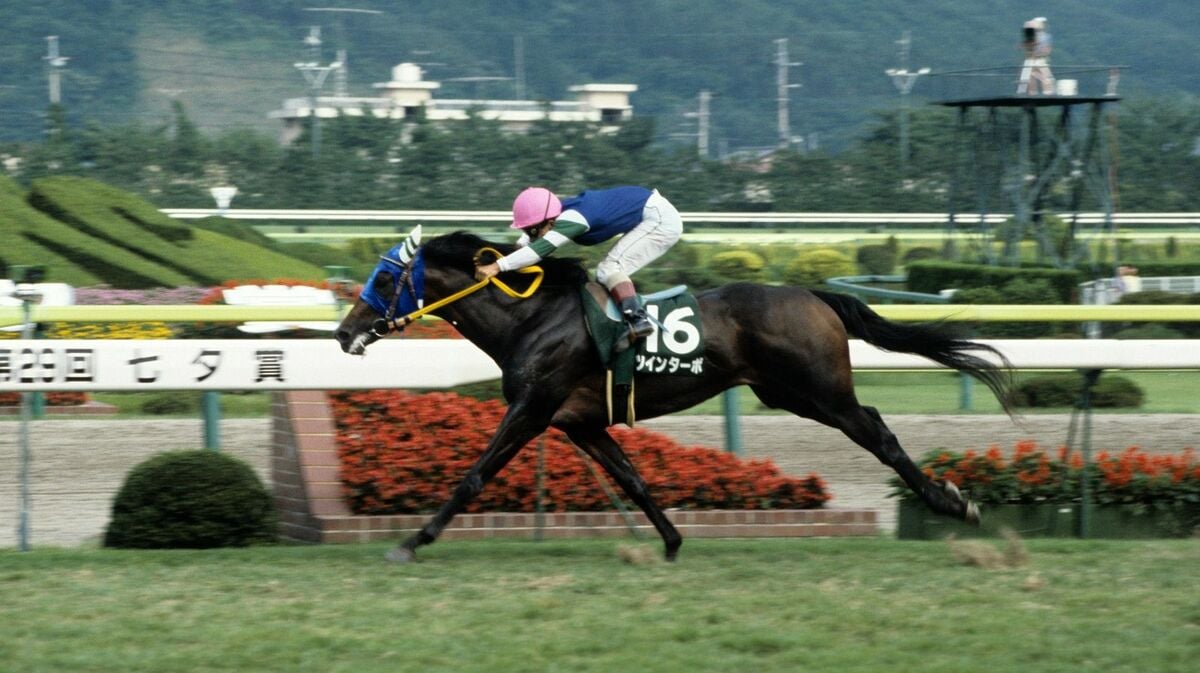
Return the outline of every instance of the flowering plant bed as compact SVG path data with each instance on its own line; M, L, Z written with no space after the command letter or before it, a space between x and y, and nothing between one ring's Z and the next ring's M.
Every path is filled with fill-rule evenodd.
M900 498L899 537L935 537L949 533L991 535L1005 525L1025 535L1069 536L1081 531L1081 488L1085 470L1082 455L1062 447L1052 454L1030 441L1018 442L1009 456L995 446L984 452L933 451L918 463L927 476L952 482L983 509L984 525L977 529L931 513L898 478L892 478L893 496ZM1200 465L1195 451L1189 448L1175 454L1150 454L1134 446L1117 453L1105 451L1097 453L1087 472L1090 499L1094 504L1088 534L1103 537L1153 537L1189 535L1200 523Z
M50 406L78 406L87 403L90 398L86 392L45 392L45 405ZM21 392L0 392L0 407L12 407L19 406L21 402Z
M441 505L481 453L504 414L504 405L494 401L481 401L448 393L415 394L376 391L335 393L330 396L337 428L337 443L344 494L354 514L395 514L431 512ZM787 477L770 461L742 460L730 454L700 447L682 447L662 435L643 430L612 428L612 434L645 479L656 501L664 508L761 510L818 508L831 498L822 480L815 473L802 478ZM561 431L549 431L517 457L496 476L469 508L470 512L534 512L539 455L535 443L544 441L544 481L542 503L546 511L569 512L611 510L611 502Z

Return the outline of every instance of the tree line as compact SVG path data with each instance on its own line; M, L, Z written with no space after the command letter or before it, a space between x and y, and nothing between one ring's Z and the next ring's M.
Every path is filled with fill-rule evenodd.
M231 184L238 187L237 208L506 209L519 189L539 183L562 193L621 184L641 184L658 188L683 210L760 211L938 212L946 210L1008 212L1014 209L1006 191L1016 178L1017 117L989 129L998 150L986 161L970 151L971 139L957 133L953 111L932 106L913 110L909 119L910 156L900 157L901 119L897 111L877 112L864 133L840 153L785 151L707 159L690 150L655 143L654 119L635 118L610 135L588 125L539 122L524 134L505 132L496 123L476 117L444 126L422 121L403 123L366 117L345 117L322 122L320 152L315 154L307 132L286 148L269 134L240 128L209 136L201 133L178 102L170 121L157 125L69 125L61 108L51 108L42 141L0 144L0 154L9 175L26 184L48 175L83 175L132 191L163 207L207 207L213 205L209 187ZM1137 100L1115 107L1098 128L1113 171L1118 211L1200 211L1200 99L1178 98ZM1051 207L1064 207L1079 175L1064 170L1061 182L1047 189ZM1055 119L1044 119L1037 156L1051 157L1055 141ZM1085 195L1081 210L1099 208L1096 198Z

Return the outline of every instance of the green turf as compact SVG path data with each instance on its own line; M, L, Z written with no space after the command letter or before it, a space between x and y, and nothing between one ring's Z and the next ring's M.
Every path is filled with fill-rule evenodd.
M988 570L956 564L944 543L867 540L688 541L677 564L628 565L617 558L620 542L443 542L421 551L424 562L402 567L384 565L382 545L260 548L222 551L123 552L96 550L0 552L0 660L6 673L87 671L91 672L238 671L304 673L577 671L654 672L758 671L894 671L1021 673L1048 671L1193 671L1200 648L1200 545L1195 541L1114 542L1032 541L1030 564L1010 570Z
M1002 413L1000 405L986 387L978 383L971 386L971 409L960 409L961 378L957 373L937 372L861 372L855 374L855 389L861 403L876 407L884 414L911 414ZM1133 409L1096 409L1094 413L1200 413L1200 377L1193 371L1125 371L1110 373L1131 379L1147 392L1143 406ZM764 413L786 413L764 408L749 388L741 388L737 391L742 413L749 415ZM683 412L691 414L723 414L723 402L720 396ZM1023 409L1021 413L1070 413L1070 408ZM1033 372L1018 376L1033 376L1039 373Z
M106 392L92 393L92 398L96 401L116 406L118 410L117 414L110 416L94 416L90 418L112 418L125 419L133 417L158 417L165 418L180 417L195 418L200 412L201 392L180 392L165 393L185 400L192 405L188 410L177 413L151 416L142 412L142 407L148 400L163 393L134 393ZM244 394L221 394L219 399L222 417L236 418L268 416L271 412L270 393L246 393Z

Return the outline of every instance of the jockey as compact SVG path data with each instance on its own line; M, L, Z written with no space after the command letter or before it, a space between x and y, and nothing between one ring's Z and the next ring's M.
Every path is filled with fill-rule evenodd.
M514 201L512 228L523 230L515 251L491 263L477 268L476 275L479 280L532 265L571 242L589 246L623 235L596 268L596 280L605 287L616 302L635 339L652 334L653 326L635 291L631 275L662 255L678 241L682 232L682 220L674 206L656 191L636 186L621 186L602 190L587 190L575 196L561 199L544 187L530 187L521 192Z

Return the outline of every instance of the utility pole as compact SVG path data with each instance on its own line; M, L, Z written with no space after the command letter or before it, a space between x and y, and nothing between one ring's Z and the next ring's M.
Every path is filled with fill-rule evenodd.
M320 36L321 31L319 26L311 26L309 35L304 39L304 44L310 48L311 62L293 64L302 74L309 85L309 106L311 121L312 156L315 159L320 157L320 133L319 102L320 92L329 73L341 68L341 62L337 61L324 66L319 65L321 40Z
M775 63L777 67L777 95L779 147L784 150L791 145L791 138L789 118L789 89L800 88L801 84L789 84L789 76L788 69L793 66L804 65L800 62L792 62L788 60L788 38L775 39L777 51Z
M707 90L701 90L699 94L698 117L698 152L701 158L705 159L709 158L709 129L711 92Z
M515 98L518 100L524 100L525 96L524 46L524 42L523 35L514 35L514 74Z
M51 105L59 105L61 101L61 71L67 64L69 57L64 57L59 54L58 36L47 36L47 54L44 58L48 66L49 101Z
M334 74L334 95L339 98L348 97L348 59L345 23L346 17L358 15L382 15L383 11L340 7L316 7L302 9L307 12L315 12L334 17L335 35L337 47ZM313 64L319 62L320 28L314 26L316 48L312 60ZM305 41L306 45L314 36L312 32Z
M909 96L918 78L929 73L930 68L921 68L915 72L908 71L911 42L910 32L906 30L896 43L899 47L900 68L886 69L886 74L891 77L901 96L900 133L900 159L902 174L907 176L909 167Z
M697 153L702 158L709 158L710 114L710 103L712 95L709 90L700 90L698 97L698 107L696 112L683 112L683 117L697 120L697 131L693 133L672 133L672 137L695 137L697 141Z
M336 63L340 65L334 72L334 95L339 98L345 98L349 96L348 87L348 73L347 50L343 48L336 51Z

